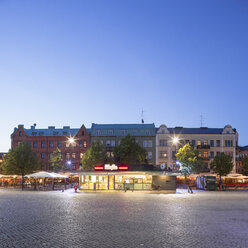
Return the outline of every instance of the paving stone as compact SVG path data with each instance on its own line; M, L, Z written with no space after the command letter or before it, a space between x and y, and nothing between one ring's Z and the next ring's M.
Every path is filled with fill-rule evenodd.
M115 247L154 248L171 247L175 248L196 247L248 247L247 231L248 227L248 192L205 192L197 191L193 194L188 194L183 191L177 194L147 194L135 192L119 193L75 193L71 190L63 192L24 192L12 190L0 190L0 248L40 247L44 248L51 247L57 248L64 247Z

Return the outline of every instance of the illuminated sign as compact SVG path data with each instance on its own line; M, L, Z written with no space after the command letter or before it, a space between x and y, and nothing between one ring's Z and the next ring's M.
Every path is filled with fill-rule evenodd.
M105 164L104 167L105 170L109 170L113 171L114 170L118 170L118 166L114 164L110 165L111 164Z
M123 171L129 170L129 166L118 166L118 170Z
M112 165L108 164L103 165L105 166L94 166L94 170L97 171L117 171L117 170L121 171L125 171L129 170L129 166L127 165L120 165L110 164Z
M94 169L96 171L100 171L104 170L104 166L95 166Z

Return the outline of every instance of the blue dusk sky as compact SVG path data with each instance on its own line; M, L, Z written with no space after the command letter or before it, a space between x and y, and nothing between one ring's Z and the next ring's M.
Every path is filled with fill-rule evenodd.
M201 114L204 118L203 126L220 127L230 124L238 130L240 145L248 144L247 125L248 121L247 108L248 84L248 0L220 0L216 1L202 0L161 0L112 0L75 0L71 1L57 0L0 0L0 82L1 98L0 151L7 151L10 147L10 135L18 124L23 124L29 128L33 123L37 123L37 128L45 128L49 125L79 127L84 123L87 128L93 123L140 123L143 108L145 123L165 124L169 126L199 127Z

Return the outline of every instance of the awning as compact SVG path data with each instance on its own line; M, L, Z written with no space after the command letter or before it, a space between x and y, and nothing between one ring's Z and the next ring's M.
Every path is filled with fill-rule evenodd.
M38 172L26 175L25 177L29 177L42 178L68 178L68 176L65 176L57 173L51 172L41 171L39 172Z

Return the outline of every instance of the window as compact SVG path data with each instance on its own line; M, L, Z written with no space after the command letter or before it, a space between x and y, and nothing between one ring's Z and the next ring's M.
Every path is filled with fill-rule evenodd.
M231 140L225 140L225 146L228 147L232 147L233 145L233 141Z
M84 155L84 153L80 153L80 159L82 159Z
M45 148L45 141L41 141L41 148Z
M219 147L220 147L220 140L216 140L216 146Z
M152 140L148 140L147 143L147 147L152 147Z
M167 158L167 152L165 151L161 151L160 154L160 158Z
M220 152L216 152L216 155L219 156L220 154Z
M204 158L207 158L208 156L208 152L204 151L204 155L203 153Z
M37 141L34 141L33 144L33 148L37 148Z
M19 131L19 136L22 136L22 131Z
M76 153L72 153L72 158L76 159L74 158L76 158Z
M100 135L101 133L101 131L100 130L96 130L95 133L96 135Z
M44 134L44 132L39 132L39 136L45 135Z
M121 135L126 135L126 130L121 130Z
M45 157L45 153L41 153L41 159L44 159Z
M60 148L62 147L62 143L60 141L57 143L57 147Z
M192 140L191 143L194 147L195 145L195 140Z
M114 147L115 145L115 140L111 140L111 146Z
M201 144L201 140L198 140L197 143L198 146L202 145Z
M108 130L108 135L113 135L113 130Z
M52 148L53 146L53 141L49 141L49 147Z
M146 130L146 135L150 135L150 131L148 130Z
M76 144L78 143L75 142L71 143L72 148L73 147L76 147Z
M113 152L107 152L107 157L109 158L113 158L114 156Z
M106 146L110 146L111 145L111 141L109 140L106 141Z
M208 145L208 141L206 140L204 140L203 144L206 145Z
M210 146L213 147L214 147L214 140L210 140Z
M214 152L210 152L210 158L214 158Z
M68 142L66 142L66 146L67 148L70 147L70 143Z
M26 142L29 143L27 144L31 146L31 142L30 141Z
M189 143L189 140L185 140L185 144Z
M57 130L56 132L55 130L53 133L54 136L57 136L58 134Z
M143 142L143 147L147 147L147 141L145 139Z
M50 153L49 156L50 160L53 156L53 153Z
M133 130L133 134L134 136L137 135L137 130Z
M87 142L85 140L83 143L83 147L86 148L87 146Z
M152 152L148 152L147 159L152 159Z
M32 136L36 136L37 134L37 132L32 132Z
M84 131L83 132L82 130L81 135L84 136Z
M69 135L67 134L69 133L64 131L61 133L65 136Z
M158 142L160 142L160 146L167 146L167 140L163 139Z
M100 144L102 144L103 146L104 142L103 140L102 140L100 140Z
M70 153L66 153L66 159L70 159Z

